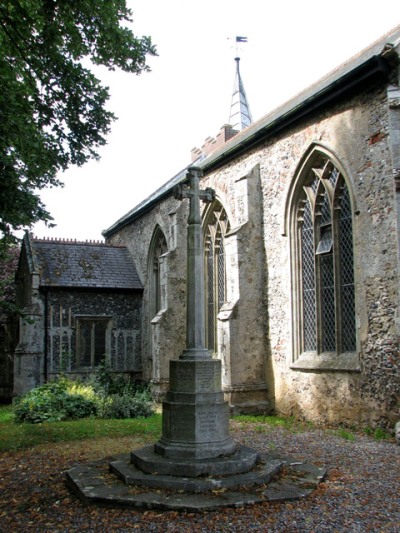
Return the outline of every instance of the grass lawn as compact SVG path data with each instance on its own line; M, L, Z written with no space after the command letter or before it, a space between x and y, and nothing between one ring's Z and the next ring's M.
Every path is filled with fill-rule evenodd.
M103 419L91 418L69 421L34 424L13 422L12 406L0 406L0 451L14 451L26 449L41 445L87 440L93 443L102 439L109 441L122 441L128 437L135 440L141 445L158 440L161 434L161 413L157 412L151 417L144 419ZM312 423L297 420L292 417L242 415L233 417L234 425L245 430L247 425L259 432L268 433L273 427L280 427L291 432L300 432L315 427ZM347 440L355 440L355 433L349 429L343 428L324 428L327 430ZM362 432L378 440L392 438L385 431L377 429L371 431L367 428Z
M39 445L51 443L76 441L86 439L113 438L120 438L129 436L142 437L145 441L158 439L161 433L161 414L157 413L146 419L97 419L93 418L71 421L34 424L14 424L11 406L0 406L0 451L15 450L30 448Z

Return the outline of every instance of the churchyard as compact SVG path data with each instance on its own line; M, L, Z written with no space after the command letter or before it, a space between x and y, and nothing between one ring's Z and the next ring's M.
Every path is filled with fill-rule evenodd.
M357 431L347 427L320 427L291 418L239 416L230 418L230 433L235 440L271 454L288 453L328 467L327 477L311 495L301 500L291 500L284 502L267 502L254 506L225 508L221 510L196 513L190 512L124 509L111 507L87 506L68 490L65 480L65 471L78 464L96 462L154 442L161 435L161 416L160 411L148 419L126 419L116 420L86 419L75 421L34 424L14 424L10 406L2 406L0 410L0 526L1 532L44 531L136 531L307 531L396 531L400 518L400 504L397 497L400 474L400 447L395 444L394 438L384 432L366 428Z

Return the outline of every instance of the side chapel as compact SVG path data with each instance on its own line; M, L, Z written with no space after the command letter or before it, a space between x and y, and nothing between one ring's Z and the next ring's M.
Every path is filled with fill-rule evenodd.
M400 289L399 285L400 251L400 26L271 113L253 124L237 61L236 80L230 124L223 127L216 139L208 138L202 148L192 150L192 164L202 169L202 188L211 187L217 192L214 202L202 206L205 275L207 346L222 363L223 390L234 412L277 412L313 420L368 425L391 425L400 418ZM129 252L142 287L140 313L140 371L159 398L168 388L169 361L181 354L185 344L186 295L185 291L187 203L174 199L174 187L186 181L186 168L103 232L107 247L124 247ZM96 316L112 313L100 308L95 309Z

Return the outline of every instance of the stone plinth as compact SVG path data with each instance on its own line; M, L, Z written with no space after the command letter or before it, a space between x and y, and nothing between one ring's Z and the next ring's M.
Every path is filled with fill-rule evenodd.
M150 445L131 452L131 464L145 474L151 474L157 471L157 475L164 475L170 478L174 477L197 478L201 476L230 476L249 472L255 465L259 457L257 452L244 446L239 445L234 452L228 456L224 456L215 458L194 459L190 458L185 460L179 457L167 458L156 453L154 446Z
M194 478L165 475L159 473L145 474L129 461L129 456L125 454L115 458L108 464L103 461L77 466L66 472L67 484L79 497L84 503L136 509L145 509L172 510L190 512L210 511L228 507L239 507L260 503L297 500L310 494L326 476L326 469L302 462L297 459L272 457L261 455L259 465L249 472L240 474Z
M236 444L229 435L229 405L224 399L221 387L221 362L210 358L201 360L175 360L170 363L170 389L163 404L163 423L162 436L159 442L155 444L155 450L159 455L170 458L191 459L208 459L233 454L236 449Z

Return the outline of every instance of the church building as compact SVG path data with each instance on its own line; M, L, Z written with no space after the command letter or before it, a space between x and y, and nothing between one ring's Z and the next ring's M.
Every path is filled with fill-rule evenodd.
M202 206L206 312L206 346L222 362L222 388L233 413L278 413L297 416L313 421L391 427L400 417L400 81L400 26L378 41L257 122L253 123L237 60L231 118L215 138L207 138L202 148L193 148L191 165L202 170L201 189L215 189L215 200ZM168 388L170 360L179 357L185 347L186 321L186 239L188 202L176 199L173 189L187 180L187 167L103 232L106 242L104 249L121 247L128 251L140 283L134 290L140 290L140 364L133 365L149 383L156 397L162 398ZM97 308L96 317L104 314Z
M400 415L399 219L400 213L400 106L399 71L400 27L256 123L252 123L237 60L237 89L230 126L224 126L214 143L208 138L202 150L193 150L193 163L203 170L202 188L213 187L217 196L212 204L202 204L205 271L207 346L222 362L223 390L234 412L274 411L320 421L378 424L383 420L393 423ZM185 345L185 290L187 202L174 199L174 186L186 180L186 168L103 233L108 243L126 245L133 257L143 286L142 358L144 375L151 381L154 391L161 394L167 389L169 361L179 356ZM233 130L241 130L229 139Z

